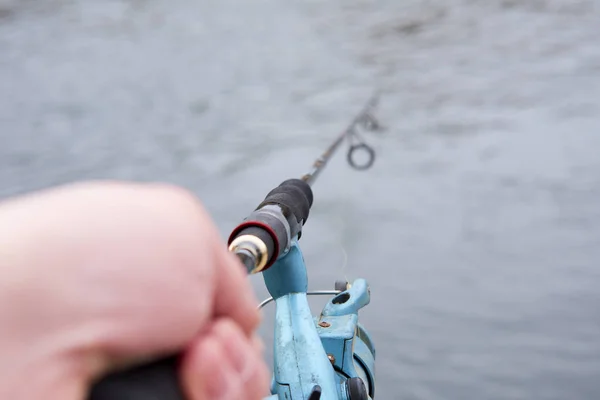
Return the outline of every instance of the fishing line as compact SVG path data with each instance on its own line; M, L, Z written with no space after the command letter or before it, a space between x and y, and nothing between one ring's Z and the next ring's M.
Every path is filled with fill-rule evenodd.
M347 233L345 219L348 215L348 198L347 193L342 193L341 206L339 209L340 212L335 212L336 220L336 232L338 232L336 243L341 251L342 259L341 263L338 266L336 275L343 276L344 280L348 281L348 278L346 269L348 260L347 253L344 245L345 239L345 234Z
M343 243L343 240L341 240L340 243L343 259L341 267L339 269L340 275L344 277L344 280L349 281L347 271L348 261L348 257L347 252Z
M351 167L358 170L365 170L369 168L373 165L375 158L375 150L367 144L359 128L369 132L377 131L381 128L379 123L373 114L373 108L378 104L378 94L375 94L369 101L366 106L356 117L342 134L348 145L346 160ZM341 197L341 212L337 213L339 238L338 242L342 255L342 262L339 271L346 281L349 281L347 272L348 262L348 253L344 244L345 240L344 235L348 233L347 228L346 218L349 218L348 205L349 201L348 188L345 187L341 190L344 192ZM367 156L366 161L358 161L360 156Z

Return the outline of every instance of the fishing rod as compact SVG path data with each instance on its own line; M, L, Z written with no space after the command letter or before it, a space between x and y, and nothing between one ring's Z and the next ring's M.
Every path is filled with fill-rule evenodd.
M362 126L364 129L372 131L380 129L379 124L372 113L378 102L378 95L373 95L361 111L348 126L313 164L312 169L302 177L302 180L312 186L318 176L334 153L345 139L350 139L352 143L349 148L347 155L347 161L354 169L364 170L369 168L373 165L375 158L375 151L363 141L356 130L358 126ZM366 162L360 164L355 161L354 156L358 151L365 151L369 157ZM358 143L354 143L355 139L359 139Z
M228 241L230 251L235 253L251 274L263 271L270 267L279 257L287 252L294 238L300 238L302 228L308 217L313 200L312 186L329 161L343 142L348 139L351 143L347 155L347 161L354 169L363 170L368 168L373 164L375 157L375 152L362 138L358 132L359 127L372 131L380 128L377 120L372 116L373 109L377 104L377 96L373 96L345 130L341 132L331 145L315 161L310 170L299 179L288 179L269 192L264 200L250 216L232 231ZM359 163L356 159L356 153L365 152L368 158L366 162Z
M228 239L229 250L236 255L249 274L261 273L271 297L259 304L261 308L273 300L276 304L274 336L274 365L270 396L263 400L373 400L375 392L375 346L368 332L358 321L358 311L370 303L370 289L365 279L357 279L351 284L345 280L335 281L334 290L309 291L307 270L298 242L313 202L312 185L344 141L349 140L347 162L356 170L366 170L374 164L375 152L362 138L358 130L375 131L381 129L373 113L378 99L375 94L347 127L315 161L309 171L300 178L288 179L270 191L258 207L233 230ZM88 400L186 400L178 382L177 367L179 355L174 355L136 368L111 374L95 384L90 392ZM308 295L333 295L318 316L313 316L308 301ZM362 152L367 156L366 162L358 162L355 155Z

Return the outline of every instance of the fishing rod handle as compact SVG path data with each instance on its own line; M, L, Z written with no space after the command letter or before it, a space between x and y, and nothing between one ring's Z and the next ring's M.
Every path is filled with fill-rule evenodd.
M179 355L172 355L147 364L123 371L115 372L103 378L92 387L87 400L187 400L179 382L178 373Z
M239 257L247 260L247 253L253 253L253 268L249 268L249 273L262 272L269 268L279 257L283 253L289 249L293 238L300 238L302 227L308 218L313 199L312 189L308 183L300 179L288 179L269 192L265 198L249 216L233 230L228 240L229 249L240 256L240 252L246 252L246 255Z

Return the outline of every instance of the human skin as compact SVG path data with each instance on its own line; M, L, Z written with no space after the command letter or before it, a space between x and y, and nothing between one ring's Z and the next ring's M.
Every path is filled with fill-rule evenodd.
M187 190L169 185L103 181L80 183L41 191L0 202L0 399L84 400L93 381L117 368L128 367L176 352L182 353L179 375L182 387L190 400L223 399L261 399L268 394L269 373L262 357L262 344L254 335L260 320L256 299L241 264L227 250L210 216L197 198Z

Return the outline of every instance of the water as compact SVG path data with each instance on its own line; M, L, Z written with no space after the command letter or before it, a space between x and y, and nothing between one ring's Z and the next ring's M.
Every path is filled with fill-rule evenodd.
M600 390L600 214L600 1L514 0L401 1L389 0L232 1L151 0L110 1L0 0L0 196L5 197L73 180L101 178L166 181L186 186L199 195L214 216L224 235L281 180L302 174L331 138L345 125L375 88L383 89L379 117L388 130L370 141L379 151L375 167L365 174L349 170L340 154L314 187L316 200L302 240L313 288L331 288L335 279L364 277L372 284L372 303L360 316L377 343L378 399L535 399L539 400L596 399ZM271 340L270 307L261 334ZM260 296L266 294L259 278L252 280Z

